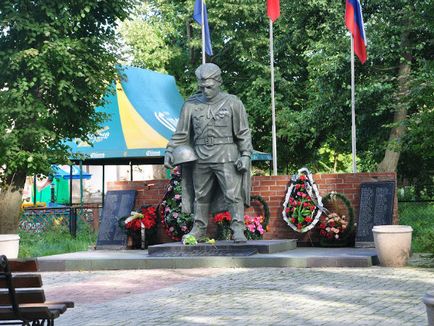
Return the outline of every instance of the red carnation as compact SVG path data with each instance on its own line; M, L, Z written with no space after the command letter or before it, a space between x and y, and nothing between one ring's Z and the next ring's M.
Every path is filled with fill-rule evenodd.
M296 221L296 219L295 218L291 218L291 221L294 225Z
M306 180L306 176L304 175L300 175L299 180L304 181Z
M330 220L329 223L330 226L333 227L335 226L335 221L334 220Z
M303 227L301 223L298 223L297 226L298 229L302 229L302 227Z
M307 217L306 216L305 221L308 223L312 222L312 218L311 217Z
M325 229L327 225L323 223L321 223L320 226L321 229Z

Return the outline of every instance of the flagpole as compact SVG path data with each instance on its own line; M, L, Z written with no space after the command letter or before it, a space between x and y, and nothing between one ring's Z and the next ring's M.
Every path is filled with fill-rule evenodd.
M204 0L201 0L201 26L202 44L202 64L204 64L206 63L205 46L205 28L204 21L205 23L204 12Z
M351 130L352 138L352 169L353 173L357 173L356 156L356 136L355 113L355 79L354 56L354 40L352 34L351 37L351 90L351 106L352 126Z
M269 20L270 24L270 58L271 80L271 85L272 119L272 146L273 168L273 175L277 175L277 153L276 136L276 132L275 109L275 103L274 80L274 58L273 35L273 23L271 19Z

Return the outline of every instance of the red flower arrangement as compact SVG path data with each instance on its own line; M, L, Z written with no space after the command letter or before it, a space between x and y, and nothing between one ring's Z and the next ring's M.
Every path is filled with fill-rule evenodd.
M214 217L214 222L218 224L221 224L230 223L232 219L230 213L227 211L223 212L221 212L216 214Z
M141 230L143 224L143 228L149 230L154 228L157 224L157 220L156 211L155 207L151 206L145 206L141 208L141 213L132 211L129 217L125 221L125 229L135 231Z
M330 239L339 239L344 231L348 228L348 222L345 215L340 216L335 213L331 213L327 216L322 215L320 219L320 235L325 238Z

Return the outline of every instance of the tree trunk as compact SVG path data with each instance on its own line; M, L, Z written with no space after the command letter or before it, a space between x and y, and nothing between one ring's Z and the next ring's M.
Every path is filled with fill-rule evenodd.
M22 190L24 187L26 179L26 171L17 171L16 173L6 178L6 182L5 186L11 186L12 188L12 190L17 190L22 191Z
M407 118L407 104L408 102L406 98L409 93L409 84L411 68L410 62L411 58L410 53L406 52L404 54L404 61L399 65L398 86L398 92L396 97L397 105L395 113L394 112L393 126L391 130L387 146L383 160L378 164L377 169L378 172L396 172L401 152L402 138L405 136L406 130L405 122ZM402 44L405 46L408 40L408 34L404 33L402 40Z

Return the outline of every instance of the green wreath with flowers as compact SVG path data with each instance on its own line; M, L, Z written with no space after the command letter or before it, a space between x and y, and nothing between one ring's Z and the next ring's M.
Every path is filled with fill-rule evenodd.
M351 239L354 234L354 211L350 201L343 193L332 192L323 197L323 204L326 209L324 214L320 218L319 230L320 236L320 245L332 247L341 246L346 246L351 245L354 239ZM344 211L341 211L343 207Z

